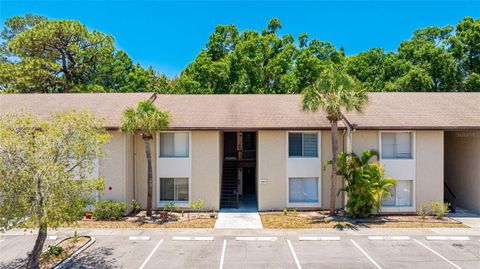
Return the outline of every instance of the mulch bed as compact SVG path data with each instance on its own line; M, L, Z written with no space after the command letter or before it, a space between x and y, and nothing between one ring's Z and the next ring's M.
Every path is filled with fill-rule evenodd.
M74 242L74 239L71 237L61 241L56 246L62 247L63 250L61 254L57 256L49 256L44 252L41 259L40 264L40 268L44 269L51 268L57 265L65 259L66 259L86 244L92 239L87 236L79 236L77 242Z

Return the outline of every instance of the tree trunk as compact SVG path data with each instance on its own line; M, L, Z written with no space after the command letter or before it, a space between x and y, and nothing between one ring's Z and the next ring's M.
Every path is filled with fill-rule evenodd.
M40 223L39 227L39 231L36 239L34 247L30 255L29 254L28 262L26 268L29 269L37 269L39 268L40 258L42 251L47 235L47 224L45 223Z
M338 122L334 120L331 120L331 124L332 146L332 164L331 185L330 207L329 213L330 215L334 215L336 207L336 202L335 204L336 198L337 171L338 155Z
M144 142L147 161L147 189L148 187L147 194L147 210L146 215L151 217L152 213L152 197L153 189L152 168L152 159L150 146L150 142L148 137L143 138Z

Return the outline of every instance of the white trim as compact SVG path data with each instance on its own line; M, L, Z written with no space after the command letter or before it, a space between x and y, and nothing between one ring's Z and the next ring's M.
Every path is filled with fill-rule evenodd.
M411 206L380 206L379 212L385 213L388 212L416 212L416 132L412 130L381 130L378 135L379 155L378 159L380 163L388 165L394 164L395 168L400 169L411 172L413 176L410 178L396 178L393 174L393 176L388 174L388 167L385 169L387 170L385 176L392 176L395 180L400 181L407 180L412 181L412 189ZM401 158L397 159L393 158L382 158L382 133L411 133L411 158Z
M321 148L322 142L321 131L300 130L288 131L287 129L285 138L286 140L286 148L285 146L286 159L285 172L286 176L285 180L286 192L286 207L292 207L305 208L309 207L316 208L320 208L322 205L322 159ZM310 203L289 203L289 178L317 178L317 188L318 202ZM317 157L289 157L289 133L317 133ZM312 167L312 171L307 171L305 171L299 167L294 169L291 168L311 161L312 165L308 164L308 168ZM316 168L319 171L313 172Z

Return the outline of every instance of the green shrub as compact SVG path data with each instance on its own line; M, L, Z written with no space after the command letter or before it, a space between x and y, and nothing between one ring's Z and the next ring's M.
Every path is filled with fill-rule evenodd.
M346 206L348 209L348 215L355 218L363 218L367 217L372 213L373 209L380 209L382 199L389 197L393 191L392 187L397 185L397 181L390 177L385 177L383 166L378 162L371 162L372 157L378 157L378 152L368 150L363 152L360 157L354 153L347 153L341 152L338 156L338 168L337 175L341 176L347 184L339 192L346 192L348 196ZM331 160L326 164L332 164Z
M63 248L59 246L52 245L48 245L48 249L46 253L47 256L50 257L55 256L55 257L60 255L63 251Z
M134 212L134 214L136 214L141 210L141 206L140 202L136 200L132 200L131 205L132 208Z
M431 209L431 203L423 203L417 210L417 215L421 216L423 218L432 214Z
M126 210L126 203L124 202L106 201L100 201L95 203L95 208L93 212L94 217L98 220L117 220L121 219L124 215Z
M449 203L445 203L442 201L435 201L437 202L432 202L431 206L432 212L436 215L438 219L443 219L448 212L450 211L449 208L450 204Z

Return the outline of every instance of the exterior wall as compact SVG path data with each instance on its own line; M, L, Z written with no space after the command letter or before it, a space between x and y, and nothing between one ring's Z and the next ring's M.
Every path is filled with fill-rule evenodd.
M379 132L377 131L365 131L361 130L363 131L357 131L353 132L353 152L358 155L360 156L364 150L375 150L379 153Z
M258 131L257 136L257 189L258 195L257 200L259 210L271 210L275 209L280 210L286 207L287 202L286 191L286 149L286 131Z
M126 193L125 193L127 205L128 205L128 210L131 210L130 205L131 207L131 203L135 198L135 190L134 179L135 175L134 158L134 135L128 134L127 134L125 138L126 140Z
M445 132L445 181L457 198L456 202L459 207L480 213L480 132Z
M443 201L444 175L444 131L416 131L416 182L415 187L416 191L415 195L416 205L417 209L424 203L431 201Z
M102 200L126 201L126 195L127 169L126 165L127 155L126 141L127 135L119 131L111 131L111 141L105 146L106 156L99 160L100 167L99 168L99 175L105 179L105 190L98 196Z
M204 209L212 210L213 209L218 210L220 201L220 168L219 164L221 159L220 156L220 131L194 131L191 133L192 137L192 163L191 192L191 200L197 201L199 199L204 200Z
M321 149L321 162L317 165L319 165L322 171L321 181L322 185L321 189L322 189L321 197L322 201L321 208L324 209L328 209L330 205L331 183L331 166L325 166L325 170L323 167L327 162L333 158L332 151L332 140L331 131L321 131L321 140L322 144ZM339 194L336 198L336 208L341 208L343 205L343 201L344 199L342 194ZM339 145L339 152L343 151L343 146L342 131L339 131L339 135L338 139ZM343 183L341 178L337 176L337 194Z

